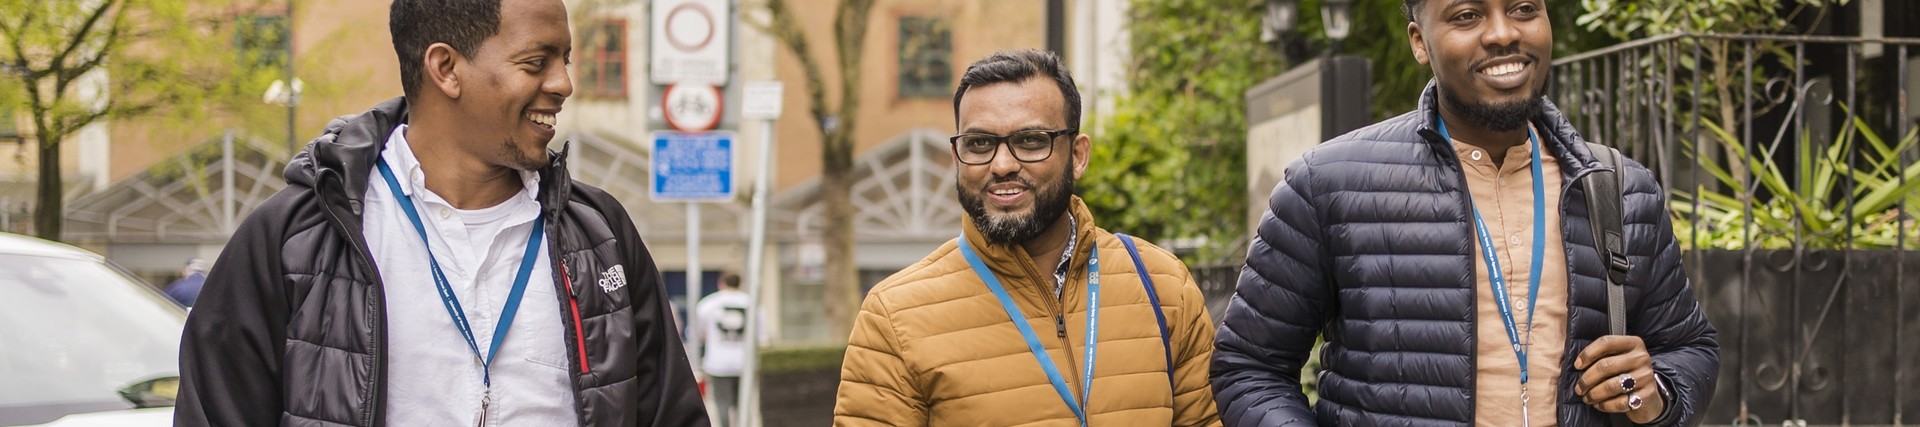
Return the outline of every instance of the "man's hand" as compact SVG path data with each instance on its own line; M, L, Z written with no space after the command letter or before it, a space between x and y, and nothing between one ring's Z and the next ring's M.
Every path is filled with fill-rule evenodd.
M1606 413L1625 413L1635 424L1644 424L1654 421L1664 410L1666 403L1660 395L1650 356L1642 339L1636 336L1611 335L1601 337L1585 348L1574 361L1574 369L1584 371L1576 384L1575 394L1583 396L1586 404Z

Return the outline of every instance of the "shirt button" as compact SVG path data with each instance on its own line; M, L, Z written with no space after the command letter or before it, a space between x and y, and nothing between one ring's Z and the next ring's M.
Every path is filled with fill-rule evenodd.
M445 219L449 217L450 213L448 209L444 208L440 208L438 211L440 218Z
M1525 299L1520 297L1514 297L1512 301L1512 307L1519 309L1523 309L1524 307Z
M1509 243L1512 245L1520 245L1522 241L1521 237L1516 234L1509 237Z
M1478 150L1474 150L1470 152L1470 158L1477 161L1482 160L1483 156L1482 152Z

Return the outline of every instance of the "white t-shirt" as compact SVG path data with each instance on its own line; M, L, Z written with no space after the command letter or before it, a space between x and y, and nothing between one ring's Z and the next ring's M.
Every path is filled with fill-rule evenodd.
M381 154L405 193L412 198L432 244L425 244L377 169L371 172L365 202L363 230L383 283L388 342L385 424L398 426L475 424L483 394L489 394L488 425L577 425L564 333L549 254L550 235L543 238L515 318L491 366L491 391L482 383L481 367L443 305L428 264L429 246L465 313L480 351L486 353L519 267L539 209L537 173L522 172L523 190L500 205L474 210L459 210L426 188L424 175L404 136L406 125L399 126Z
M700 343L705 350L702 360L702 370L709 376L736 377L741 375L748 350L747 335L747 315L752 306L750 298L746 293L736 290L723 289L701 299L697 305L697 315L700 328L697 332L701 337Z

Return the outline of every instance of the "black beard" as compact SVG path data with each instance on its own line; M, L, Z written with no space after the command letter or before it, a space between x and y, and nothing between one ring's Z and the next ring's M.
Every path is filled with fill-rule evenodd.
M1531 118L1541 113L1544 108L1544 96L1548 93L1553 77L1550 69L1543 84L1526 100L1496 104L1490 103L1471 103L1459 98L1450 91L1440 90L1441 97L1448 107L1460 117L1473 124L1492 131L1501 132L1517 131L1523 129Z
M956 184L959 201L987 243L997 245L1022 244L1042 234L1067 211L1075 187L1075 183L1070 171L1063 171L1063 179L1046 188L1035 188L1030 181L1015 175L993 180L985 185L981 191L970 192ZM1036 191L1034 195L1036 203L1034 209L1029 214L1007 217L992 217L987 214L982 196L985 186L1008 181L1017 181Z

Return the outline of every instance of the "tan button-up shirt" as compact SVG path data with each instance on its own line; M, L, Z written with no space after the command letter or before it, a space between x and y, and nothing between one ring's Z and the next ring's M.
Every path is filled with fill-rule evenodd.
M1483 426L1522 426L1519 363L1509 341L1495 298L1505 298L1510 302L1522 345L1528 350L1527 408L1531 426L1555 426L1557 386L1566 342L1568 275L1560 209L1562 176L1556 158L1548 151L1541 152L1545 212L1533 212L1531 144L1518 145L1499 155L1506 156L1501 168L1494 167L1493 154L1466 141L1454 140L1454 147L1460 159L1474 206L1486 224L1506 282L1507 295L1494 295L1479 240L1475 239L1477 363L1475 399L1476 424ZM1531 329L1525 325L1533 239L1532 221L1535 214L1547 214L1540 287Z

